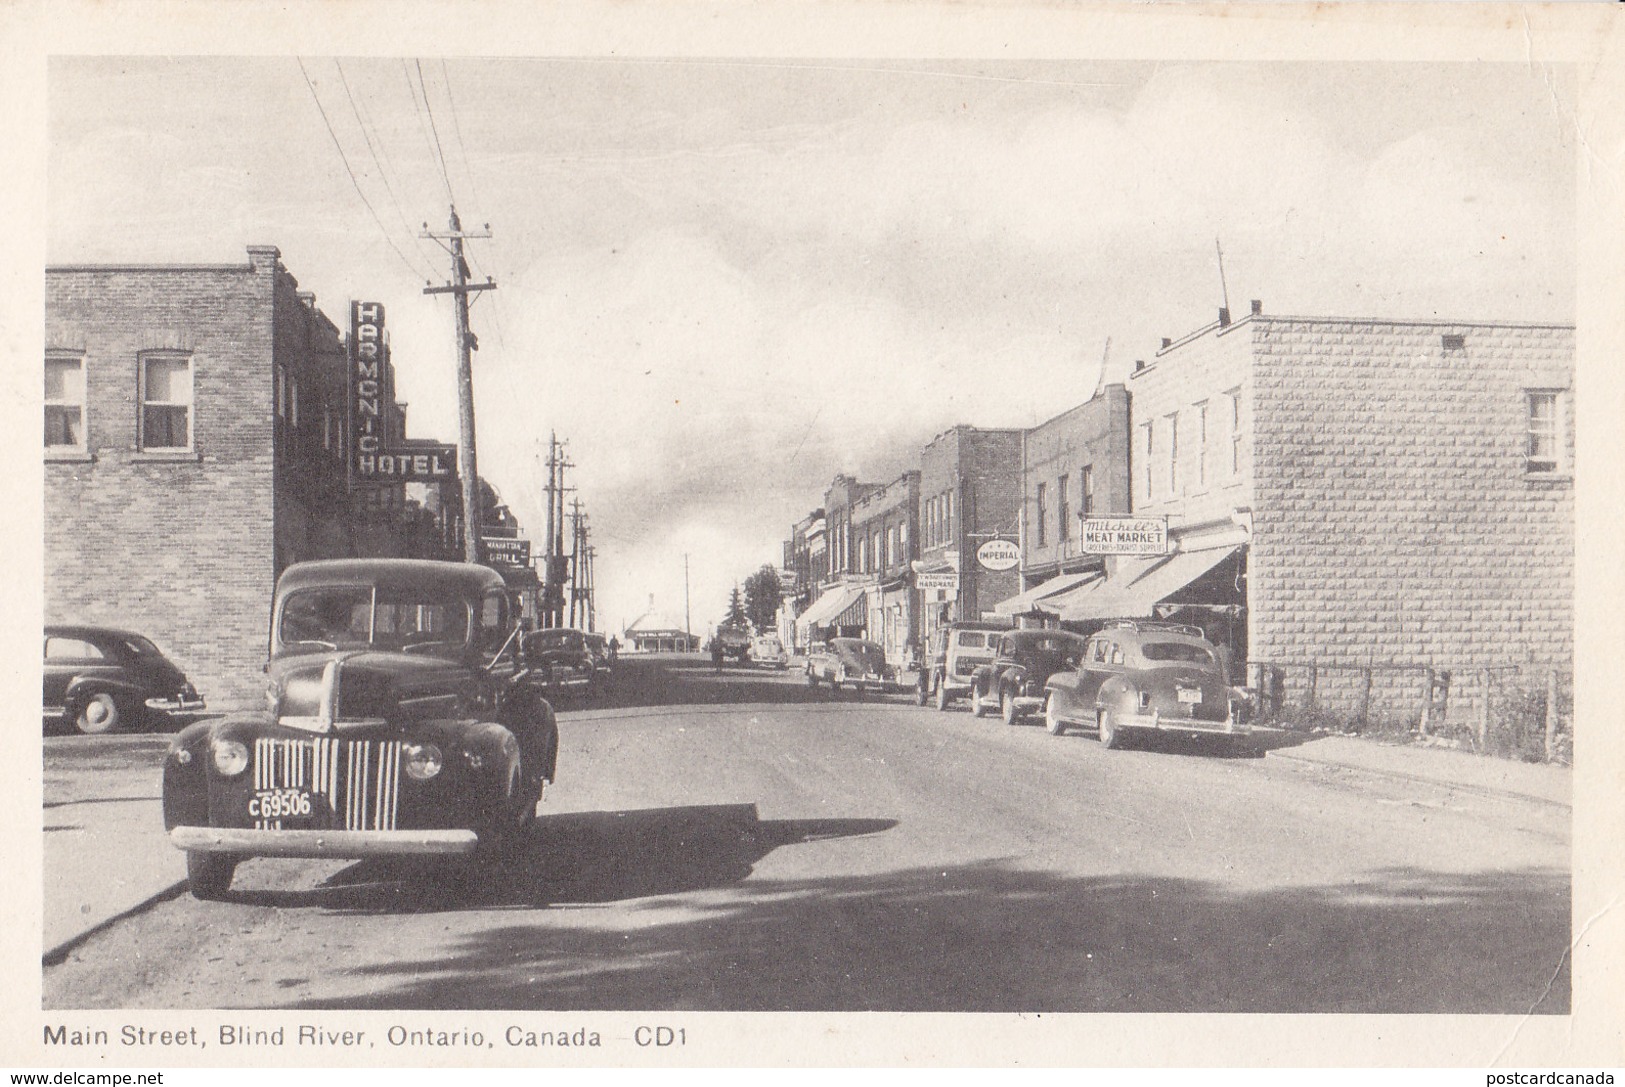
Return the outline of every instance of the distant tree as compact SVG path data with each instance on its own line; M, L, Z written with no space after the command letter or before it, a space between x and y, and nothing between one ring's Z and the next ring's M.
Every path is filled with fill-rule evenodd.
M727 612L719 626L745 627L748 622L748 616L741 595L740 587L736 584L731 591Z
M781 602L781 581L777 570L771 565L765 564L744 582L744 610L756 631L762 633L773 630Z

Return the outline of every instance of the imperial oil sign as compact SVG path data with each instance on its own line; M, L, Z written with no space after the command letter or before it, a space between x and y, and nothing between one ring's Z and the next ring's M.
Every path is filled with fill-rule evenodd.
M456 463L454 446L416 442L407 447L393 447L385 415L388 405L388 358L384 307L377 302L352 302L349 347L350 387L350 477L352 482L393 482L446 480L455 477Z

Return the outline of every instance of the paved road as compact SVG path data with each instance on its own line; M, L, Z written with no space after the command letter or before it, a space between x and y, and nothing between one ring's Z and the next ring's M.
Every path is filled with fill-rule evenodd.
M1234 757L1199 749L1104 751L1093 739L918 708L902 696L861 701L808 691L796 675L730 669L718 676L705 661L628 661L617 690L592 705L563 707L561 771L527 847L508 869L469 881L444 865L256 859L241 866L230 902L168 898L97 933L44 973L45 1007L699 1009L1022 1011L1293 1011L1563 1013L1569 1006L1568 810L1433 788L1422 783L1317 773L1284 760ZM47 763L47 786L70 790L73 777Z

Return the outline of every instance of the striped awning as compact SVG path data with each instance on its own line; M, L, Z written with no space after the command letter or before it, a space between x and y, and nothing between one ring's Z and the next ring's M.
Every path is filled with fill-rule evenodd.
M1054 614L1056 610L1051 602L1052 598L1089 582L1103 578L1103 572L1097 568L1088 571L1060 575L995 604L993 609L996 614L1007 616L1027 615L1039 611L1043 611Z
M836 620L854 605L861 606L866 586L856 585L839 585L827 590L796 619L797 627L804 629L837 625Z
M1063 621L1115 618L1145 618L1153 615L1156 604L1198 579L1235 553L1239 549L1222 547L1202 551L1182 552L1151 558L1124 558L1110 576L1048 600L1046 610L1056 610Z

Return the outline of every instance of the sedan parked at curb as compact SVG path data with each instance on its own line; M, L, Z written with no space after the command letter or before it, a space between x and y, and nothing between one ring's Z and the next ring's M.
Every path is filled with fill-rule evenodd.
M1048 677L1044 705L1047 730L1058 736L1074 725L1094 726L1104 748L1119 748L1134 734L1170 733L1187 736L1214 734L1234 739L1247 735L1247 692L1232 686L1217 650L1195 627L1145 621L1119 620L1091 636L1081 659L1072 667Z
M810 650L806 667L807 685L814 687L821 681L828 684L833 695L846 687L861 695L865 690L886 691L895 686L895 672L886 662L883 648L875 642L853 638L836 638Z
M104 733L127 727L149 713L171 713L203 710L206 704L184 674L148 638L128 630L84 625L52 625L44 628L43 673L43 716L71 725L82 733Z
M1026 629L1007 632L998 638L995 661L976 670L971 679L970 703L973 714L980 717L989 709L998 710L1006 724L1015 724L1029 713L1042 708L1045 702L1045 685L1052 673L1075 667L1083 654L1085 642L1080 635L1057 629Z

